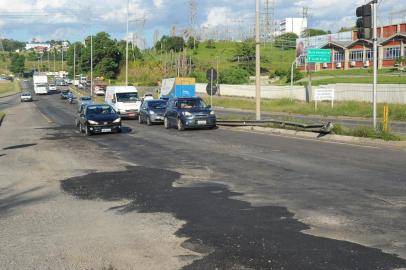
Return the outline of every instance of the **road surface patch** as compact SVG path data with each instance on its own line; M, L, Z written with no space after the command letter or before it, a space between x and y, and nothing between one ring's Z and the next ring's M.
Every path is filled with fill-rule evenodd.
M344 269L355 269L364 270L379 269L384 270L406 267L406 261L394 255L384 253L378 249L372 248L349 242L308 235L302 232L310 227L295 219L293 214L284 207L275 206L255 207L246 202L234 198L244 195L230 191L226 186L219 184L201 184L190 187L173 187L173 183L181 178L181 174L167 170L142 167L128 167L126 171L95 173L62 181L61 186L64 191L80 199L89 200L100 200L112 201L127 200L131 202L114 209L121 214L137 211L143 213L170 213L178 219L186 221L185 225L176 232L176 236L190 238L183 245L207 256L197 260L183 269L279 269L291 270Z

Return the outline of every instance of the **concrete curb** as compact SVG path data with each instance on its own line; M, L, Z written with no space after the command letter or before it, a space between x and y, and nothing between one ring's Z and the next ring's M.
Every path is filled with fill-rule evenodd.
M7 94L3 96L0 96L0 98L4 98L13 96L21 93L21 91L17 91L19 92L14 92L10 94Z
M233 128L225 127L220 127L224 129L245 131L248 132L259 132L264 134L283 135L294 137L311 139L329 142L345 143L349 144L369 146L382 147L401 150L406 150L406 141L386 141L379 139L374 139L357 137L337 135L333 134L321 134L313 132L309 132L283 129L271 128L259 127L248 126L244 127Z

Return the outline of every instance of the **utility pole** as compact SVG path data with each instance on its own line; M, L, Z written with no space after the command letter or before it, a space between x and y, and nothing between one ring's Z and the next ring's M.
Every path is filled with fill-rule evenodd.
M93 96L93 37L91 34L91 40L90 38L91 46L91 90L90 88L91 92L91 96Z
M197 1L195 0L189 0L189 36L193 36L194 47L195 49L196 43L196 36L195 31L197 12Z
M62 52L62 56L61 71L65 70L64 69L64 52L63 41L62 44L61 48Z
M125 81L125 85L128 86L128 71L129 49L129 40L128 42L129 34L129 0L127 0L127 7L126 24L126 70Z
M74 43L74 49L73 64L73 85L75 88L76 72L76 43Z
M54 55L53 53L54 57L54 74L56 71L56 49L54 46Z
M261 120L261 95L260 76L260 0L256 0L256 120Z
M373 71L373 122L373 126L375 130L377 127L377 75L377 69L378 61L377 56L378 58L377 49L377 6L378 0L373 0L371 3L373 7L373 66L374 64Z

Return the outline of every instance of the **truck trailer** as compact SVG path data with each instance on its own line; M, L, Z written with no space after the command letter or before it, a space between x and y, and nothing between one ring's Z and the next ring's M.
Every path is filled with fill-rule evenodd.
M160 97L163 99L167 99L179 97L195 97L196 95L196 82L195 78L189 78L177 77L175 78L163 79L160 91Z
M34 91L36 95L44 94L48 94L49 90L48 82L48 78L47 75L42 74L38 73L35 73L33 76L33 81Z

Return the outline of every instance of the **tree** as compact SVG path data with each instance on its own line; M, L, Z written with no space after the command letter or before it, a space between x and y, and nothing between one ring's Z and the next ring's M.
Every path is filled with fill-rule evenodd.
M328 34L328 32L321 29L315 29L309 28L304 31L304 32L306 36L311 36L309 37L315 36L324 35Z
M275 38L274 46L277 47L285 49L294 48L296 47L296 40L299 38L297 34L288 32L289 33L285 33Z
M213 49L217 48L216 47L216 45L214 41L214 40L210 39L207 41L206 48Z
M252 40L248 40L243 42L238 46L234 57L238 62L238 66L243 69L247 71L250 75L255 73L255 67L254 62L256 58L256 51L255 44Z
M337 32L348 32L354 30L354 27L341 27L339 31Z
M25 56L17 53L15 54L13 54L11 58L10 71L15 74L21 74L24 72L25 66Z
M186 44L188 45L186 46L190 49L197 49L199 45L199 41L195 39L195 38L191 36L190 38L189 36L189 38Z
M167 36L163 36L160 41L157 42L155 46L155 49L158 51L162 51L171 52L169 51L179 52L183 51L183 50L185 46L185 42L183 38L181 37L174 36L172 37Z

